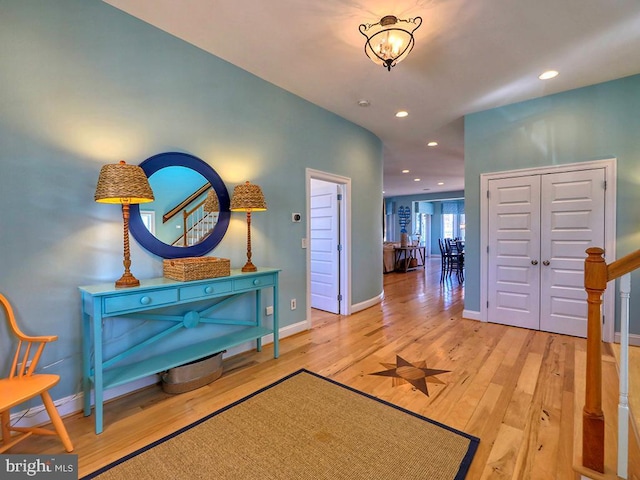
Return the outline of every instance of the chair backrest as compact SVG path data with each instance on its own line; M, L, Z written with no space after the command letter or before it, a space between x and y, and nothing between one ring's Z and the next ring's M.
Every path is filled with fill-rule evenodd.
M449 259L457 255L457 251L454 252L456 245L450 238L446 238L442 240L439 239L439 243L441 251L442 256L446 256Z
M444 246L443 241L442 239L438 238L438 241L441 255L443 256L446 254L446 250Z
M13 356L9 378L22 377L32 375L36 367L46 343L57 340L57 336L29 336L23 333L18 327L12 307L6 297L0 293L0 302L4 308L11 331L18 340L15 352Z

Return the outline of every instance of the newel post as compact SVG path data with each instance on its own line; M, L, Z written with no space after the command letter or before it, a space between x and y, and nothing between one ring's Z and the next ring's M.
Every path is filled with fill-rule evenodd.
M602 409L602 357L601 353L602 335L602 317L601 313L602 295L606 288L608 276L606 263L603 257L604 249L593 247L586 250L588 256L585 260L584 282L587 294L588 310L587 340L586 377L585 404L583 410L583 441L582 456L583 466L599 472L604 473L604 415Z

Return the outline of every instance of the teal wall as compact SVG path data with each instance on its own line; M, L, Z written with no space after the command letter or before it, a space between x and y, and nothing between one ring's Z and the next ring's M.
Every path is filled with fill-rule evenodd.
M480 311L480 261L479 256L480 234L480 174L521 168L551 166L613 157L617 158L617 258L621 257L639 248L640 200L640 74L621 79L469 115L465 119L465 191L466 235L465 310ZM631 312L640 312L640 274L636 271L632 276L632 288L636 285L631 301ZM640 334L640 317L631 318L631 333Z
M0 12L0 106L0 290L11 300L26 333L59 334L60 340L47 348L43 365L53 364L49 371L63 375L61 384L53 391L55 399L80 391L80 311L78 286L114 281L122 272L122 216L118 206L94 203L93 196L100 166L122 160L134 164L163 151L183 151L199 157L215 168L231 191L235 185L249 179L263 187L269 210L252 216L253 261L258 265L281 267L281 326L288 326L306 320L306 251L300 247L307 223L291 223L291 212L305 212L305 167L352 178L352 245L352 301L354 305L378 297L382 291L382 235L380 224L382 197L382 144L372 133L97 0L23 0L3 3ZM239 268L246 259L246 222L244 214L232 214L227 234L213 255L230 258L232 267ZM131 240L132 272L141 279L162 275L162 261ZM113 330L107 341L114 346L127 345L128 331ZM8 351L6 325L0 321L0 351ZM298 308L292 312L288 307L290 298L297 298ZM7 364L0 364L0 371L6 373Z

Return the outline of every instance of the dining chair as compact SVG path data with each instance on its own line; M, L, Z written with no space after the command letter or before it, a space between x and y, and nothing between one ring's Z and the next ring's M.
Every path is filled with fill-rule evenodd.
M455 272L457 279L461 284L464 280L464 253L459 250L457 241L449 238L444 239L439 239L439 244L441 252L442 262L441 282L443 282L445 278L449 278Z
M50 389L58 383L60 379L59 375L34 373L39 362L43 349L47 343L57 340L57 336L28 336L21 331L17 324L12 307L4 295L0 294L0 301L4 308L11 332L17 339L17 345L11 361L11 369L8 377L0 379L0 415L2 438L0 445L0 453L4 452L18 443L34 434L41 435L58 435L67 453L73 451L73 446L65 427L49 393ZM11 424L10 409L40 395L55 430L39 427L19 427ZM17 436L11 433L17 431Z
M456 272L458 277L458 280L462 283L464 280L464 244L461 240L457 239L455 242L455 247L457 259L457 268Z
M438 238L438 242L441 255L441 273L440 282L443 282L445 278L449 276L450 273L449 268L449 257L447 253L447 249L445 246L445 240Z

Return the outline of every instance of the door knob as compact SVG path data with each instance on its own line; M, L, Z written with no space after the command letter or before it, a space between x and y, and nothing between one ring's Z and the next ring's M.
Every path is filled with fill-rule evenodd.
M550 261L546 260L544 262L543 260L543 264L544 266L548 266L550 265Z
M538 263L538 261L536 260L532 260L531 263L533 265L537 265Z

